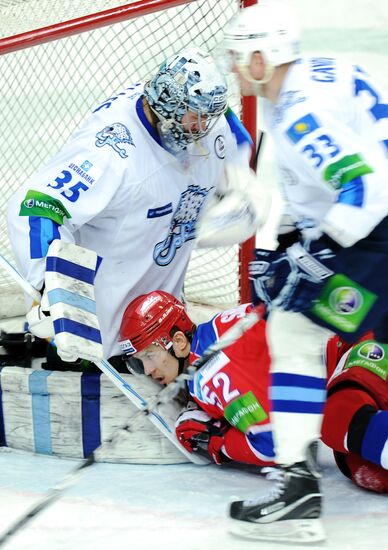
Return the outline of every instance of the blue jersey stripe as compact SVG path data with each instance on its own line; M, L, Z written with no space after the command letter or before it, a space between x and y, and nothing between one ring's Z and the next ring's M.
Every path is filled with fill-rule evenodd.
M271 458L275 457L274 445L272 433L271 431L266 431L268 432L250 433L247 434L247 438L252 446L261 454L267 457Z
M324 403L326 398L326 391L319 389L313 389L298 387L282 387L272 386L270 392L270 396L272 400L307 401L309 402Z
M322 378L288 373L273 373L272 376L272 386L282 386L322 389L326 389L326 379Z
M47 294L50 306L51 306L57 303L64 303L94 314L96 314L96 305L95 301L91 299L84 296L79 295L64 289L59 288L49 291Z
M381 465L381 457L384 447L387 443L388 431L388 411L380 410L371 418L362 442L361 455L366 459L375 464Z
M298 413L313 414L323 414L324 403L309 402L303 401L276 400L275 400L272 403L272 411L275 412Z
M50 421L50 398L47 385L47 379L51 372L51 371L33 371L29 377L29 388L32 398L32 415L35 453L52 454L51 430Z
M55 333L58 334L63 332L67 332L86 339L91 340L98 343L102 343L101 339L101 335L99 330L95 328L73 320L65 318L60 318L53 321Z
M240 120L236 115L231 108L228 108L225 114L226 119L230 128L236 139L238 146L244 143L248 143L252 148L253 141L250 135Z
M46 256L49 246L53 240L60 238L59 229L59 225L55 222L47 218L31 216L29 220L30 257L33 259L38 259Z
M81 394L82 400L81 404L82 416L82 432L83 454L84 457L88 457L95 449L101 445L100 410L100 379L101 373L83 373L81 377Z
M48 256L46 262L46 271L55 272L74 278L86 283L93 284L95 276L95 270L88 268L64 259L52 256Z
M218 340L214 327L213 323L213 319L205 323L201 323L198 327L196 332L195 332L191 346L191 350L198 356L202 356L209 346Z
M150 135L159 145L163 147L163 145L161 139L157 130L151 124L148 120L145 114L143 109L142 100L143 96L140 96L137 101L136 104L136 108L137 114L141 122L147 131Z
M339 195L336 202L339 203L348 204L357 207L362 207L364 203L364 185L362 177L358 177L343 186Z

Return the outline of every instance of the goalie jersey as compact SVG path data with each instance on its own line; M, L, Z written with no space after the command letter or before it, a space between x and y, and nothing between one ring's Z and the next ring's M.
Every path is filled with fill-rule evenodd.
M184 155L174 156L162 147L160 138L145 116L142 105L143 84L137 84L108 99L97 108L59 153L21 187L10 202L8 214L9 236L21 274L36 288L40 290L44 281L45 258L49 244L55 239L62 239L93 250L103 259L95 280L95 296L105 358L121 353L117 343L120 322L125 306L138 295L160 288L180 298L187 264L194 244L196 225L203 206L216 189L225 163L230 161L248 166L250 147L249 137L233 112L229 111L219 119L209 134L201 140L199 145L191 144Z

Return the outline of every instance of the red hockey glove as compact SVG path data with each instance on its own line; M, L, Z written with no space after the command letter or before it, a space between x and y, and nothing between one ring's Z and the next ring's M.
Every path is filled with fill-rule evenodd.
M225 420L212 418L204 411L197 409L193 409L182 412L175 423L176 435L179 441L189 452L198 451L206 451L215 463L219 465L230 460L221 451L224 441L224 436L229 427Z

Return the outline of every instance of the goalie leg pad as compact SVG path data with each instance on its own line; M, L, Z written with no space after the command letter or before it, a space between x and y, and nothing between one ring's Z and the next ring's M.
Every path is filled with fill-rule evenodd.
M84 248L77 245L59 240L54 240L49 248L46 263L45 285L50 306L50 314L53 320L55 335L55 342L59 350L63 350L71 355L95 361L103 358L103 351L94 295L94 280L100 261L96 252Z

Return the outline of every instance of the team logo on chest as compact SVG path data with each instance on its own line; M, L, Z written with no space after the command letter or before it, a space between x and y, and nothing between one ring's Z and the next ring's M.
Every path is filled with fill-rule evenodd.
M214 147L215 153L218 158L223 159L225 158L225 140L223 136L220 135L215 138L214 145Z
M171 221L168 234L164 240L156 244L153 255L154 261L161 266L165 266L169 264L175 256L177 250L182 247L184 243L195 238L196 223L203 204L210 189L201 188L197 185L189 185L187 190L182 193L177 207Z
M124 147L120 147L121 144L127 144L131 145L135 147L131 134L127 127L125 125L116 122L111 125L104 128L95 135L97 139L95 143L97 147L102 147L108 145L114 149L123 159L129 157Z

